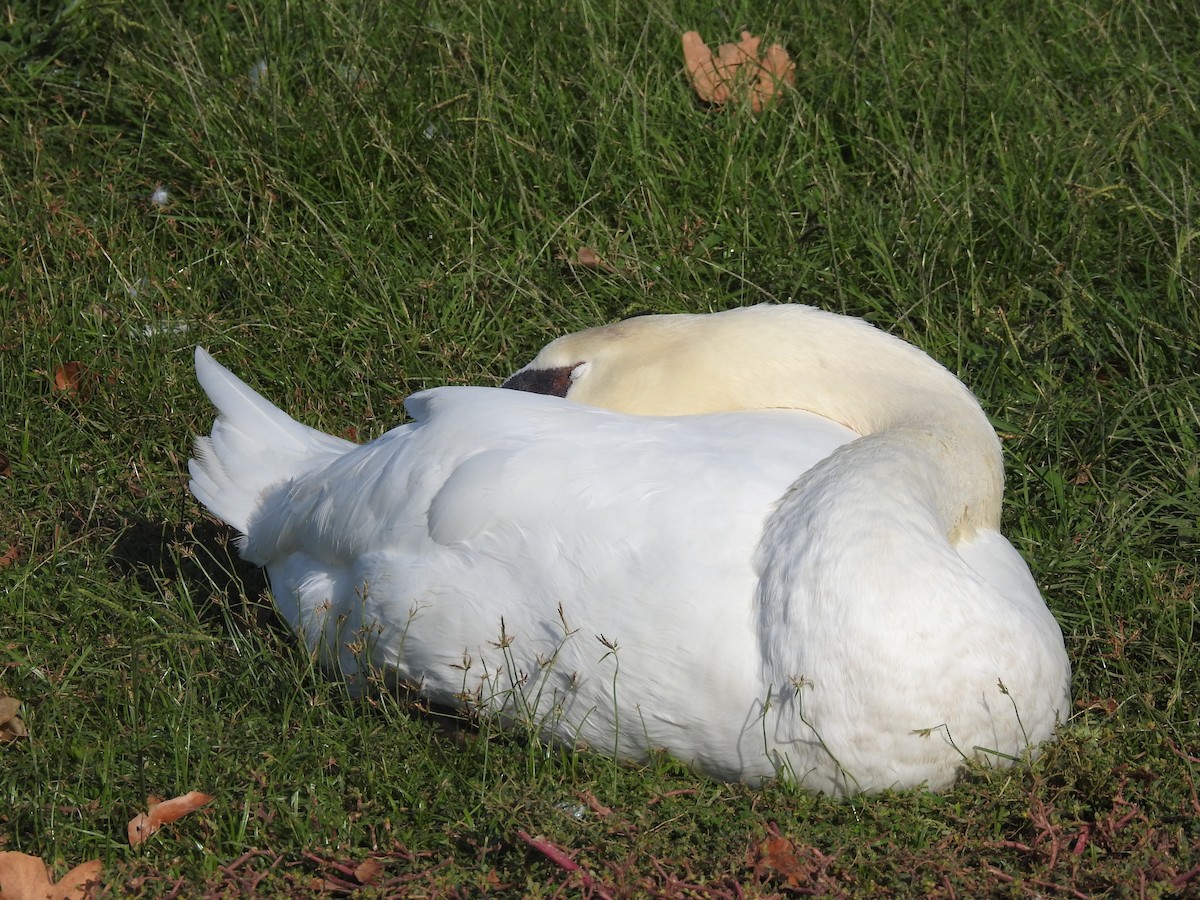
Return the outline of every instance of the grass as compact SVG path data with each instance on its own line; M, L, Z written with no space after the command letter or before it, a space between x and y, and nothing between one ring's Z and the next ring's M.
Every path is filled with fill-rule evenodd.
M766 895L778 892L946 896L1170 896L1200 889L1200 669L1195 662L1200 501L1200 243L1199 12L1187 3L1116 2L707 4L589 0L567 5L429 0L407 4L45 3L14 0L0 18L0 449L9 462L0 491L0 690L23 699L30 739L0 747L0 848L43 855L56 871L100 856L110 895L307 893L355 884L352 867L372 856L386 861L375 890L413 895ZM212 418L191 373L191 348L199 342L306 423L365 440L398 422L407 393L444 382L495 384L555 335L642 311L696 311L788 299L868 318L919 345L964 377L1004 435L1009 480L1004 526L1031 566L1066 634L1078 706L1060 741L1030 767L971 775L945 796L911 792L836 803L773 784L761 790L711 783L663 760L644 770L548 748L489 728L458 734L383 697L352 702L326 682L271 617L262 576L235 559L228 531L204 516L185 490L189 442ZM732 39L744 25L782 40L799 64L795 91L760 117L700 109L682 79L678 35L693 26L710 40ZM168 797L195 788L217 794L213 804L131 851L124 826L152 793ZM87 367L77 391L53 391L55 369L74 360ZM570 871L522 833L568 852L585 871ZM582 246L596 249L607 269L571 264Z

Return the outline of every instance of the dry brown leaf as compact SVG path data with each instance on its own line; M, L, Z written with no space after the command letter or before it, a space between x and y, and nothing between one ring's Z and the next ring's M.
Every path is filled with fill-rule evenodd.
M1119 708L1119 703L1113 698L1103 698L1096 697L1092 698L1081 698L1076 701L1076 707L1085 710L1100 710L1110 717L1116 714Z
M7 549L4 554L0 555L0 569L4 568L15 563L19 556L19 548L14 544Z
M759 847L763 866L783 877L787 885L794 888L800 888L810 880L811 870L797 858L795 846L791 840L774 834L767 838Z
M780 89L781 85L793 86L795 79L795 66L782 46L778 44L772 44L767 50L759 65L759 77L754 89L754 96L752 100L752 108L757 112L770 103Z
M767 836L748 853L748 860L757 874L765 873L783 881L789 888L814 893L825 893L825 888L829 887L829 868L836 860L836 856L824 854L815 847L799 844L783 836L774 824L768 824Z
M92 893L91 888L98 884L103 867L102 861L94 860L78 865L56 883L51 881L47 867L40 858L17 852L0 852L0 900L82 900Z
M738 44L722 44L715 55L696 31L689 31L682 36L682 45L685 62L693 89L702 101L719 107L732 100L741 103L749 102L754 112L759 112L774 100L783 84L794 84L795 66L781 45L773 44L760 56L761 38L743 30Z
M81 363L72 361L60 365L55 368L53 380L53 389L55 393L70 396L76 396L80 393L81 387L86 370Z
M589 791L583 791L578 795L588 806L595 813L602 818L614 814L612 809L600 803L596 797Z
M697 31L688 31L682 37L682 44L685 62L693 89L704 102L722 104L728 99L728 91L718 74L712 52L705 43Z
M173 822L185 815L201 808L211 802L212 796L197 791L193 791L165 802L153 797L147 799L148 812L134 817L128 824L128 838L131 846L137 846L146 840L163 825Z
M596 251L589 247L583 246L578 249L576 258L577 262L580 266L591 268L598 268L605 264L602 259Z
M355 868L354 873L355 877L361 885L366 885L371 884L377 877L382 869L382 865L377 859L369 858Z
M0 696L0 744L13 742L28 735L28 731L24 723L17 714L22 702L16 698L5 696ZM0 890L4 886L0 882Z
M600 256L592 247L582 246L571 257L561 253L556 255L556 259L563 261L572 269L577 268L595 269L611 273L618 271Z
M0 451L0 477L12 477L11 463L7 455Z

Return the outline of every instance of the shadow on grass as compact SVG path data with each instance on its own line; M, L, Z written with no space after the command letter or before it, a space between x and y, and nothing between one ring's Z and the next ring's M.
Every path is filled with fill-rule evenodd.
M269 631L286 643L295 645L297 636L273 606L266 571L239 558L234 540L237 532L227 526L205 519L183 525L152 521L132 514L114 517L117 536L111 555L111 564L122 576L134 579L143 591L159 592L164 584L182 583L184 590L179 593L192 597L197 620L208 629L234 637L238 627L253 632ZM437 733L460 744L479 734L480 720L466 710L430 702L418 696L411 687L392 678L380 677L366 700L370 706L386 695L410 716L432 727ZM347 693L338 695L343 704L359 703Z
M115 529L117 535L110 557L113 568L124 577L132 578L144 592L158 592L164 584L179 583L184 587L183 595L194 598L196 616L202 624L219 629L227 629L226 611L233 611L240 622L249 628L269 629L291 636L291 630L278 615L270 599L268 579L264 570L238 557L234 542L235 532L227 526L204 519L183 525L150 520L135 514L118 515Z

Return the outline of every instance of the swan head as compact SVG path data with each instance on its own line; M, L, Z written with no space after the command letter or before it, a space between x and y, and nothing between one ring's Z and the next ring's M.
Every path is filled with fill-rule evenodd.
M679 415L797 405L771 396L755 383L762 372L752 361L760 354L763 335L773 327L766 319L793 319L796 309L826 315L807 307L763 306L706 315L646 315L564 336L552 341L528 364L505 381L502 387L568 398L579 403L638 415Z

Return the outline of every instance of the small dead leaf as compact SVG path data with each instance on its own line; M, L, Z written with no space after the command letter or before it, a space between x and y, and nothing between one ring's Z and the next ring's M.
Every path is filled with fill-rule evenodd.
M715 55L696 31L689 31L682 36L682 49L692 88L703 102L722 107L731 100L741 103L748 102L755 113L761 111L776 98L782 85L794 84L795 66L781 45L773 44L760 56L761 38L743 30L738 44L722 44Z
M4 568L11 565L16 562L19 557L19 548L14 544L9 547L0 557L0 569Z
M0 696L0 744L13 742L28 735L28 731L24 723L17 715L22 702L16 698L5 696ZM0 897L3 897L3 883L0 881Z
M584 791L577 795L587 804L592 811L602 818L614 814L612 809L600 803L596 797L589 791Z
M98 884L103 867L102 861L94 860L78 865L56 883L51 881L47 867L40 858L17 852L0 852L0 900L82 900L91 894L91 887Z
M563 261L571 268L593 269L613 274L619 270L611 265L592 248L583 245L571 257L562 253L556 254L556 259Z
M82 385L86 370L81 363L72 361L60 365L55 368L53 379L53 389L56 394L75 397L80 394Z
M682 37L682 47L690 81L693 89L702 101L715 104L723 104L728 98L728 90L718 73L711 49L707 46L698 32L688 31Z
M131 846L137 846L145 841L163 825L173 822L185 815L199 809L213 800L212 796L193 790L187 794L162 802L153 797L147 799L148 812L134 817L128 824L128 838Z
M766 838L754 847L749 856L756 873L764 872L782 879L789 888L816 893L825 893L820 888L827 878L829 868L836 858L832 855L825 855L813 846L798 845L792 840L781 835L776 825L770 823Z
M1115 715L1119 708L1119 703L1112 697L1104 698L1094 697L1092 698L1081 698L1076 701L1077 708L1084 710L1098 710L1103 711L1109 717Z
M5 722L0 725L0 744L11 743L28 736L28 731L27 727L19 717L14 717Z
M382 865L377 859L369 858L355 868L354 873L355 877L361 885L366 885L371 884L377 877L382 869Z
M591 268L600 268L603 264L603 260L596 251L589 247L584 246L579 248L577 255L577 261L580 266Z
M7 455L0 451L0 477L12 477L13 474L10 461Z
M787 885L794 888L800 888L809 881L810 870L797 858L795 846L791 840L780 836L770 836L759 847L764 867L783 877Z

